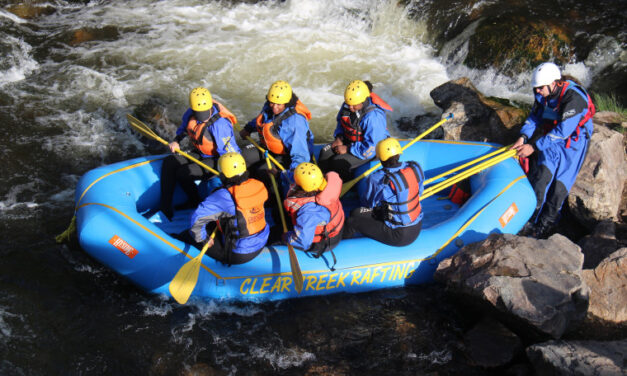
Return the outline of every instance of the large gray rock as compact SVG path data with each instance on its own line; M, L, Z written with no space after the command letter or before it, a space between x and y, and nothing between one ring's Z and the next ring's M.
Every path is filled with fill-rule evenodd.
M436 105L442 109L444 114L452 113L455 117L442 125L443 139L450 140L490 141L505 144L513 142L518 134L517 126L524 121L524 111L515 107L505 105L485 97L473 86L469 79L464 77L441 85L432 90L430 94Z
M604 342L596 341L550 341L545 343L533 345L527 348L527 355L534 367L538 376L546 375L583 376L595 375L600 376L612 376L627 375L627 339L622 340Z
M582 321L586 314L588 303L588 290L581 276L583 256L578 246L560 234L552 235L548 240L540 240L507 234L493 234L483 241L467 245L452 257L444 260L439 265L434 276L436 280L445 283L450 292L464 296L470 301L480 301L500 314L504 319L518 327L520 335L560 338L571 325Z
M621 248L604 260L594 270L583 270L583 278L590 290L588 312L586 321L599 322L606 325L623 327L627 329L627 248Z
M592 230L598 221L605 220L617 221L617 215L621 201L624 184L627 177L627 161L623 144L623 137L620 133L613 131L601 124L595 122L595 130L591 139L587 156L568 197L568 204L571 212L577 219L581 223Z

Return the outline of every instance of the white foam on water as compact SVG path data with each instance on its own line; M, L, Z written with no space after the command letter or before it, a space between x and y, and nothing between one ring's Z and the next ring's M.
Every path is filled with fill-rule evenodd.
M26 23L28 21L26 20L21 18L10 12L0 9L0 17L3 17L8 19L15 23L20 24Z
M316 357L313 353L305 351L301 349L291 348L283 348L277 349L273 347L272 349L263 348L253 345L249 347L250 355L255 358L262 359L270 363L272 367L279 370L293 367L297 367L308 361L312 361L316 359Z
M144 315L149 316L158 316L163 317L167 316L172 313L173 309L173 303L168 299L164 297L157 301L153 299L146 301L141 301L138 303L144 310Z
M0 42L0 48L8 53L3 53L0 57L0 87L5 85L23 80L29 75L39 68L39 64L31 57L32 46L27 43L23 40L7 35Z
M417 358L422 361L427 361L434 365L441 365L446 364L452 360L452 354L448 349L444 349L440 351L433 351L428 354L417 354Z
M194 86L206 86L236 114L242 123L255 117L262 105L268 88L276 79L288 80L296 93L315 115L310 126L320 140L329 139L335 127L335 117L341 104L344 88L353 79L371 80L374 90L393 106L392 120L406 115L413 116L435 108L428 93L432 88L448 80L446 69L433 54L431 47L421 42L417 36L425 34L425 26L407 18L404 9L393 2L378 0L345 1L311 0L230 5L219 2L202 3L188 0L154 3L149 1L109 2L68 12L58 12L45 18L46 24L65 25L73 31L79 27L96 29L117 24L120 36L117 40L93 40L73 47L55 48L55 55L65 55L67 59L50 59L40 64L46 81L30 83L42 92L43 105L50 109L51 115L37 118L40 123L66 124L66 132L47 141L45 148L61 153L75 147L98 157L130 135L117 138L112 134L121 132L117 124L112 124L110 114L121 109L130 109L155 96L171 99L170 120L176 124L187 107L187 95ZM102 117L94 116L100 109L104 112Z
M6 322L5 318L15 317L17 316L1 308L0 309L0 335L6 339L10 338L12 335L12 329L10 325Z

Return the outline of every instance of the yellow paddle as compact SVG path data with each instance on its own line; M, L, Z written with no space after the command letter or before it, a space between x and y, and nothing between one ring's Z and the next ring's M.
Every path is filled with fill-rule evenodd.
M244 137L250 142L260 151L266 155L266 151L267 150L262 147L255 141L249 136ZM268 153L267 152L267 157L282 171L286 170L285 169L273 156ZM239 127L234 125L235 128L239 133L240 129Z
M424 191L420 198L422 200L441 191L442 190L466 178L503 161L509 158L516 156L517 152L516 150L509 150L491 159L487 160L460 173L452 177L430 187L424 190Z
M442 177L446 176L463 169L469 166L491 157L495 155L506 151L510 149L511 145L508 145L494 151L481 157L475 159L438 175L428 179L423 183L425 186L441 178Z
M353 186L363 178L367 176L374 171L382 166L380 162L375 165L357 177L343 184L340 196L341 197L347 193ZM453 113L441 120L402 147L402 150L405 150L416 142L423 138L445 122L453 118Z
M296 291L300 294L303 288L303 276L299 265L298 260L292 245L288 242L287 245L289 253L290 264L295 287ZM279 212L283 228L284 234L288 231L279 193L277 184L275 179L270 171L267 173L269 173L275 194ZM266 159L269 170L271 169L271 166L268 153L266 150Z
M200 267L202 263L202 259L209 247L209 241L203 247L200 253L196 257L185 263L177 273L169 285L169 291L176 301L180 304L185 304L191 295L197 283ZM209 238L214 239L217 229L217 225Z
M169 145L169 143L160 137L145 124L138 119L127 113L127 118L131 126L138 131L144 135L148 137L152 138L161 143L165 145ZM195 158L179 149L175 152L185 157L216 175L219 175L219 172L212 168Z

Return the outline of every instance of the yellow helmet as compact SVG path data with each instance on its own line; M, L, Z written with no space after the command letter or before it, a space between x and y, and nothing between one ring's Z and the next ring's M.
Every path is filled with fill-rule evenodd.
M326 180L325 180L322 172L318 166L312 163L304 162L299 164L294 171L294 179L297 185L301 187L304 191L309 192L319 190L323 190L326 186Z
M393 138L387 138L380 141L376 146L376 155L379 160L384 161L388 160L391 157L402 154L402 150L400 145L397 139Z
M285 81L280 80L273 83L268 91L267 96L267 100L273 103L280 104L286 104L291 100L292 96L292 89L290 85Z
M364 81L358 80L353 80L346 88L344 94L345 103L349 105L357 105L363 103L370 95L370 91Z
M213 105L212 98L211 94L209 90L203 87L198 87L193 89L190 93L189 98L190 106L193 111L199 112L208 111Z
M246 171L246 164L244 159L240 153L234 152L229 152L221 156L218 161L218 167L220 171L225 177L230 178L235 176L240 175Z

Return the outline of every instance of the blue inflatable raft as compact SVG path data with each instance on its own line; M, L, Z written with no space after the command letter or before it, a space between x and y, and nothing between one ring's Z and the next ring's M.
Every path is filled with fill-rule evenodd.
M332 271L332 256L315 258L301 251L296 252L304 278L304 287L300 295L295 291L291 273L288 251L285 246L268 246L253 260L242 265L226 266L207 256L203 257L197 284L191 298L251 301L266 301L346 292L354 293L430 282L439 262L457 252L463 245L485 239L491 233L517 233L529 219L535 207L535 195L516 159L510 158L470 177L471 197L461 207L446 199L447 190L423 200L424 219L421 234L413 244L403 247L392 247L364 237L342 240L334 251L337 261ZM82 248L97 260L151 293L170 295L169 283L184 264L199 254L199 250L170 236L188 227L191 210L176 212L172 222L168 221L158 211L160 191L159 180L162 161L166 155L138 158L97 168L86 173L79 181L75 195L78 239ZM436 141L419 141L405 151L401 159L418 161L429 178L496 150L498 145L474 142ZM358 205L358 195L349 193L343 201L346 213ZM201 192L205 195L219 179L200 184ZM175 204L185 201L185 195L176 188Z

